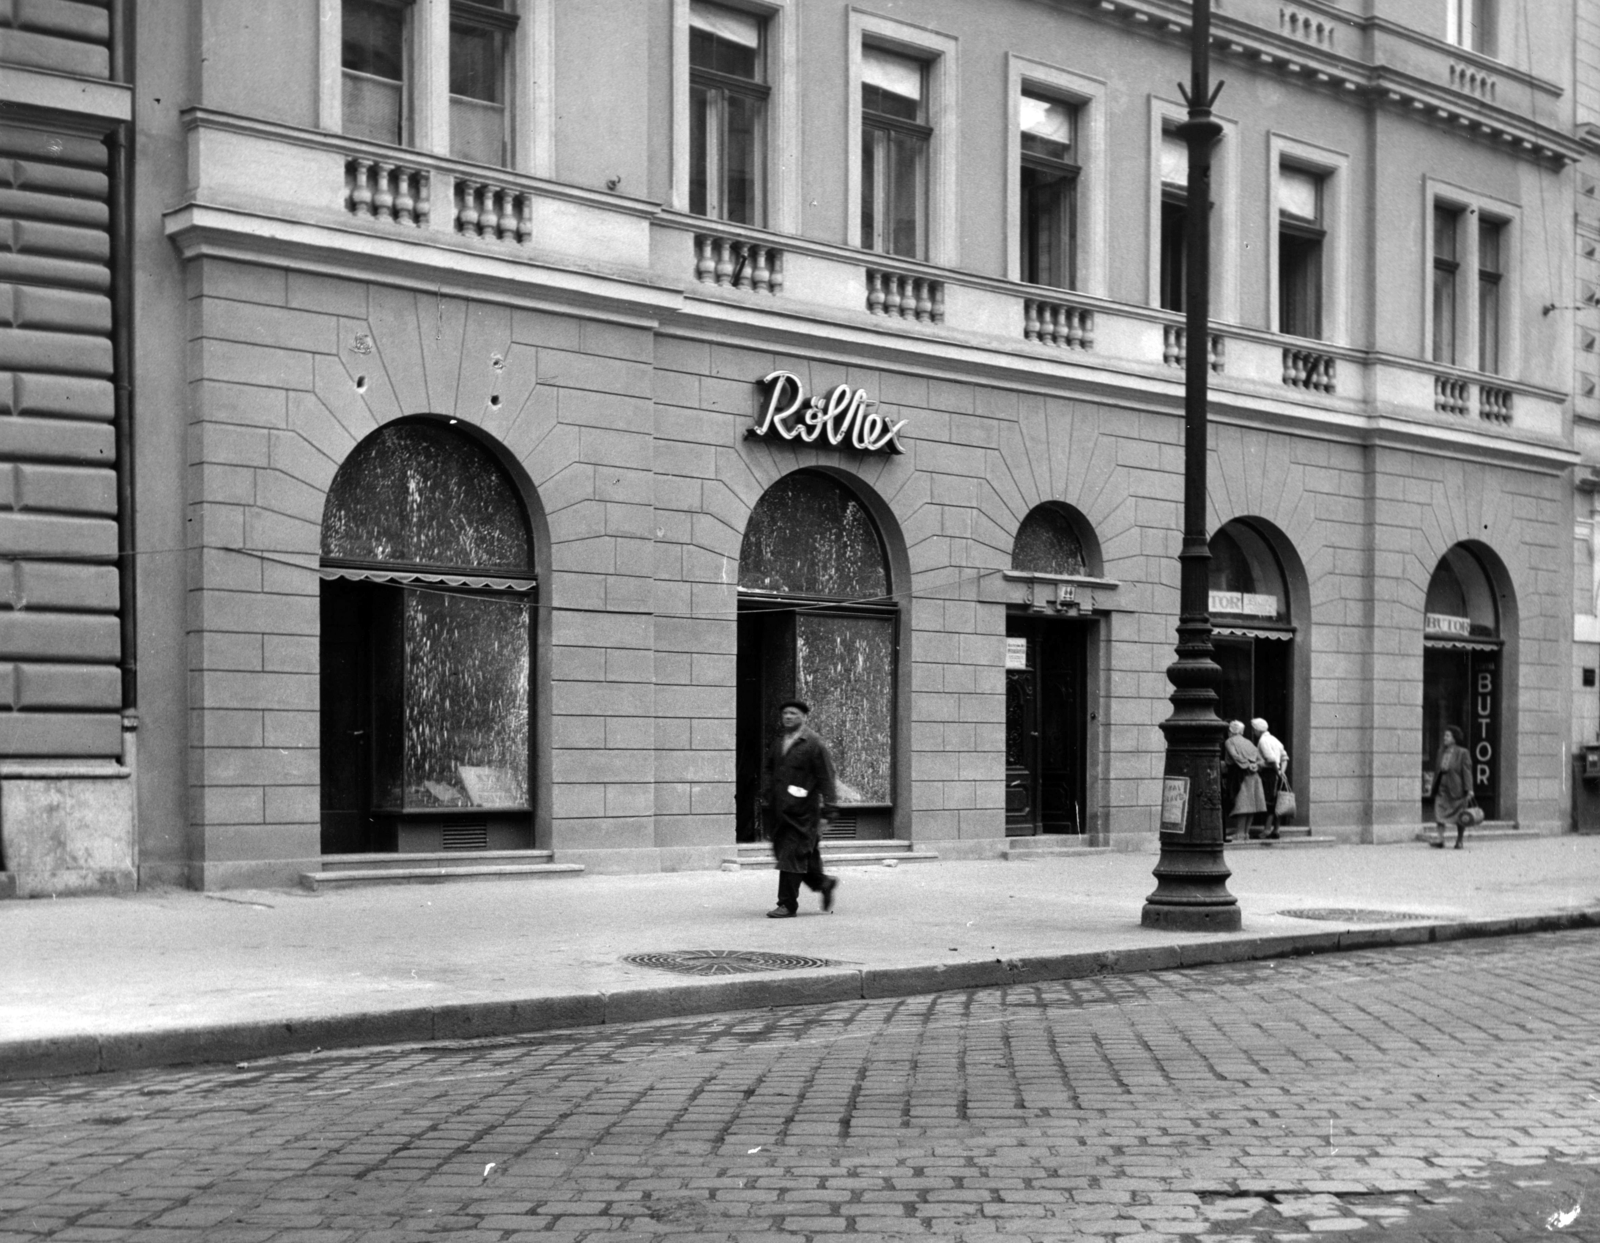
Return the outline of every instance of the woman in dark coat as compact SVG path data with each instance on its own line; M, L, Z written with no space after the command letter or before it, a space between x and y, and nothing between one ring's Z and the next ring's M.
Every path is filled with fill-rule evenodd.
M833 765L826 744L804 724L810 708L803 700L789 700L779 707L783 731L768 748L763 767L762 794L780 876L777 906L767 914L770 919L796 916L801 882L821 894L823 911L831 911L838 879L823 874L820 855L821 821L834 818L837 795Z
M1460 849L1463 845L1465 828L1459 820L1473 798L1474 786L1470 753L1461 744L1464 735L1459 727L1448 726L1445 730L1445 738L1437 758L1433 782L1434 813L1436 833L1430 844L1438 849L1443 847L1447 826L1456 828L1455 848Z

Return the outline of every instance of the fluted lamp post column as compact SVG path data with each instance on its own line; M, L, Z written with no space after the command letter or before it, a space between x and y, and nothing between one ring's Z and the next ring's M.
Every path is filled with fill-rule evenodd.
M1206 525L1209 338L1209 226L1211 151L1222 130L1210 111L1216 96L1210 85L1210 0L1194 0L1188 118L1176 129L1188 147L1185 294L1185 481L1177 660L1168 667L1173 712L1161 726L1166 743L1156 888L1145 901L1141 921L1145 927L1198 931L1237 931L1241 926L1239 907L1227 887L1219 764L1220 747L1227 727L1215 714L1220 669L1213 659L1209 605L1209 552Z

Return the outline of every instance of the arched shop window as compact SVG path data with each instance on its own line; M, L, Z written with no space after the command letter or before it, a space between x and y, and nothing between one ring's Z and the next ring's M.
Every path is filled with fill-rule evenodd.
M1443 555L1430 580L1425 601L1423 692L1424 705L1422 751L1424 819L1432 820L1431 788L1435 763L1446 726L1456 725L1463 731L1473 762L1476 798L1488 818L1501 816L1501 703L1504 693L1504 656L1499 603L1491 577L1481 559L1467 546L1458 544Z
M823 473L797 472L778 481L764 493L751 512L741 550L739 578L738 828L741 840L753 840L762 832L758 808L760 756L777 731L778 703L795 696L813 707L809 723L828 743L837 769L841 814L833 829L838 836L888 836L893 795L897 607L892 599L888 561L878 527L859 499L844 485Z
M1054 504L1045 502L1031 510L1020 525L1013 547L1012 569L1039 574L1084 575L1089 573L1083 544L1069 516Z
M531 847L530 661L536 586L528 515L514 481L483 447L434 420L407 420L384 426L357 446L336 474L325 503L321 559L322 839L324 853Z
M1295 776L1294 701L1294 645L1296 630L1291 613L1290 585L1283 563L1269 538L1248 520L1236 519L1222 526L1210 539L1209 608L1212 617L1214 658L1222 670L1217 711L1222 720L1264 718L1291 755L1291 777Z

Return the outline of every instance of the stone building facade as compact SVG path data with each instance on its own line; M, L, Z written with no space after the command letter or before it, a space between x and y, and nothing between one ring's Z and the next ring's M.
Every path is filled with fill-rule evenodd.
M381 853L546 858L604 871L709 868L758 834L754 770L777 698L801 692L841 751L843 834L908 842L948 858L996 857L1018 835L1144 849L1156 835L1177 598L1185 339L1173 299L1175 83L1186 76L1188 6L1156 0L852 6L831 0L527 0L519 5L158 3L140 7L134 383L140 730L139 876L209 887L273 883ZM1443 724L1468 729L1492 820L1528 833L1564 832L1571 821L1573 345L1568 324L1541 312L1571 280L1544 259L1568 248L1574 197L1573 12L1533 31L1505 15L1487 31L1387 0L1228 6L1216 24L1224 135L1217 159L1209 526L1225 715L1266 716L1289 747L1299 829L1352 842L1404 841L1425 821L1424 780Z

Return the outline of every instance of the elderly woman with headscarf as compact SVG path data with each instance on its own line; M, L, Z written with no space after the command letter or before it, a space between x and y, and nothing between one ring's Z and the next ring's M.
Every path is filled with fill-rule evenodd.
M1288 754L1282 742L1270 732L1268 722L1262 717L1251 719L1250 728L1255 734L1254 742L1260 756L1264 797L1267 806L1263 837L1270 839L1278 838L1280 834L1277 806L1278 795L1287 787Z
M1261 758L1256 746L1244 735L1244 725L1240 720L1229 721L1228 729L1229 733L1224 743L1224 752L1229 774L1236 783L1236 792L1230 810L1225 840L1232 841L1240 828L1248 829L1255 816L1266 812L1266 803L1259 773Z
M1461 817L1474 798L1472 762L1468 751L1462 746L1463 734L1459 726L1445 727L1443 743L1437 757L1433 782L1434 813L1436 833L1430 844L1442 849L1447 826L1456 828L1455 848L1462 849L1465 829Z

